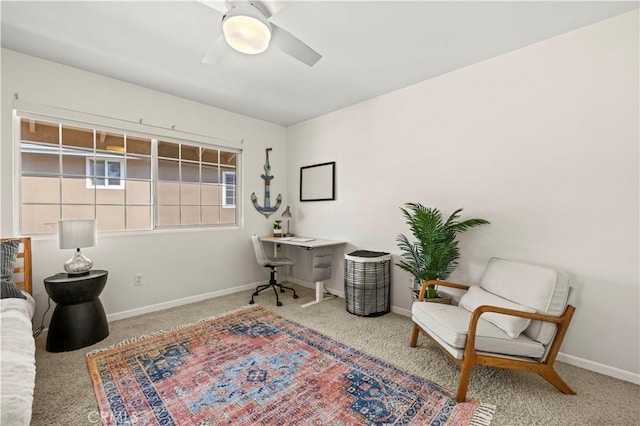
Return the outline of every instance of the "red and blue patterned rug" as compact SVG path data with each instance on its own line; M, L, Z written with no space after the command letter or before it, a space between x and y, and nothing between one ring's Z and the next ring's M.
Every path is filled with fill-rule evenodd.
M350 347L331 338L272 313L259 306L252 306L212 319L88 354L87 361L103 422L107 425L289 425L293 424L308 425L490 425L495 407L474 402L456 403L452 393L429 381L403 371L387 362Z

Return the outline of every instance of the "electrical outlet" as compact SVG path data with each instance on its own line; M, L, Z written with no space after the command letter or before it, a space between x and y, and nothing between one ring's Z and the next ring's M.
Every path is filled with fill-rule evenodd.
M137 273L134 278L134 286L142 286L143 284L142 278L143 278L142 274L141 273Z

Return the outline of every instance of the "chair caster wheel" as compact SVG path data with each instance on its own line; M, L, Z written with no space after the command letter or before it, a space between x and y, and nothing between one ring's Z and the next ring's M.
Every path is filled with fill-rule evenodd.
M281 293L285 293L285 290L284 289L280 289L280 290Z
M294 299L298 299L300 297L296 294L294 294L293 297Z
M254 304L255 303L252 299L251 301L250 299L249 304Z
M282 302L277 302L277 306L283 306Z

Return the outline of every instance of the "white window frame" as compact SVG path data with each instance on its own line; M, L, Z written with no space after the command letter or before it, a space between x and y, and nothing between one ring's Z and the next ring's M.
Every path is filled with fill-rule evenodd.
M13 100L13 130L15 151L13 160L15 181L20 183L21 173L20 160L21 156L20 119L25 118L84 128L90 128L127 134L135 137L148 138L152 139L152 163L157 163L156 143L158 139L181 141L224 150L238 152L238 157L235 167L236 179L235 184L236 190L235 223L215 225L201 225L190 228L242 228L244 219L244 203L238 203L238 195L243 184L242 171L243 140L232 140L194 133L148 125L106 116L98 116L93 114L18 100ZM153 166L151 179L153 187L152 200L153 215L152 220L152 228L148 230L116 231L116 233L164 232L167 228L157 226L157 173L156 166ZM13 195L14 205L12 222L17 234L21 228L20 222L22 203L20 197L20 184L13 186ZM171 230L186 230L191 226L175 226Z
M125 175L124 171L125 163L122 159L105 158L96 156L97 157L86 157L86 188L91 189L113 189L124 190ZM105 163L105 176L91 175L91 162L98 162L101 161ZM120 176L108 176L108 167L109 163L119 163L120 167ZM99 178L104 179L104 185L95 185L94 180ZM113 185L109 183L110 178L115 178L119 179L119 184Z

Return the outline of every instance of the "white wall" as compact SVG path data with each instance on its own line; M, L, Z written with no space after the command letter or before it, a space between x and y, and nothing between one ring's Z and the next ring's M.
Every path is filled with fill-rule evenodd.
M408 231L398 207L409 201L438 207L447 215L460 206L465 208L463 218L480 217L493 223L462 235L462 263L450 280L477 283L491 255L552 265L569 273L578 293L576 314L561 351L564 360L637 382L639 368L639 179L638 10L620 16L293 126L288 131L288 192L297 198L299 167L329 161L337 161L337 201L293 204L296 233L349 241L348 251L357 248L398 253L395 236ZM401 310L410 308L406 274L396 267L393 271L392 304ZM328 285L341 291L343 275L339 269Z
M265 147L272 147L271 163L273 175L272 194L282 193L286 203L286 128L122 82L3 49L2 54L2 141L0 145L1 207L1 236L12 236L19 231L12 227L14 211L12 109L14 93L23 101L107 116L136 122L142 118L144 123L200 134L236 141L243 140L244 193L238 195L245 203L244 224L241 228L176 232L151 232L128 235L99 236L97 247L82 250L94 261L94 268L109 270L109 280L101 298L108 315L211 292L221 291L267 279L268 275L264 269L257 265L250 241L251 233L266 234L270 232L272 222L256 212L248 198L254 190L262 202L264 182L260 177L265 159ZM33 242L34 266L33 270L34 292L38 307L33 323L38 326L47 305L47 296L43 286L43 278L62 271L62 265L73 253L58 249L56 237L42 239L36 237ZM143 287L133 287L135 273L143 273Z

